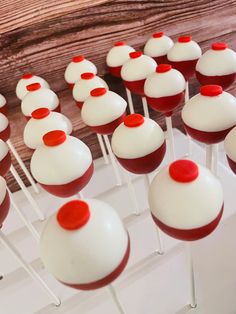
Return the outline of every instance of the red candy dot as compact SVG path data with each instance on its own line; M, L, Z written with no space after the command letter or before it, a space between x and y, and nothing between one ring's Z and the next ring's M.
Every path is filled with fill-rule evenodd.
M217 85L205 85L200 88L200 94L204 96L208 96L212 97L217 96L223 93L223 90L221 86Z
M46 117L50 114L50 110L47 108L40 108L35 110L34 110L31 115L34 119L42 119Z
M89 207L87 203L83 201L79 200L74 200L67 203L60 208L57 214L57 220L59 224L63 229L68 230L78 230L88 222L90 215Z
M23 75L22 78L23 79L29 79L33 77L34 76L30 73L27 73Z
M90 93L91 96L96 97L104 95L107 91L107 89L102 87L101 88L97 88L93 89Z
M125 42L123 41L119 41L115 43L114 46L124 46L125 44Z
M176 181L181 183L185 183L193 181L198 177L198 166L193 161L189 160L178 160L174 162L169 166L169 174L172 179Z
M88 80L92 79L93 77L94 79L95 74L94 73L86 72L87 73L82 73L81 75L81 79Z
M136 51L134 52L130 52L129 55L131 59L140 58L138 57L142 56L142 52L140 51Z
M215 42L217 43L213 43L211 47L213 51L214 50L224 50L228 48L228 45L226 43L222 42Z
M192 39L192 37L190 36L181 36L178 38L178 42L182 43L186 43L191 41Z
M160 38L164 36L164 32L157 32L159 33L155 33L151 36L154 38Z
M126 116L124 120L124 125L131 128L140 126L141 125L144 123L144 117L140 114L133 114Z
M56 146L62 144L66 139L66 133L64 131L60 130L54 130L47 133L43 136L43 141L46 146Z
M72 58L72 60L74 63L78 63L84 60L84 56L80 55L78 56L76 56Z
M159 73L164 73L170 71L172 68L172 66L168 64L159 64L156 68L156 72Z
M39 83L32 83L34 84L27 85L26 88L28 91L35 91L41 88L41 84Z

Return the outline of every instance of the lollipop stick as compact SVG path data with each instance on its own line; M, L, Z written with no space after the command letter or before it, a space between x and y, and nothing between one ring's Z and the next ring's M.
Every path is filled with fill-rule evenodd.
M188 156L189 158L192 154L192 141L191 137L187 134L188 146ZM189 84L187 80L185 88L185 105L189 100Z
M149 113L148 106L147 102L146 97L142 97L143 108L144 112L144 116L148 118L149 118Z
M134 210L135 215L140 215L140 212L138 203L134 187L131 181L130 174L126 171L124 171L125 178L128 188L129 195L134 207L135 211Z
M191 308L195 308L197 307L195 291L195 285L194 272L192 256L191 249L191 244L186 242L186 251L187 255L188 269L189 276L190 294L190 304Z
M81 191L77 193L77 195L79 199L83 199L84 197L82 192Z
M115 303L120 314L125 314L125 311L124 311L120 302L114 289L112 285L110 285L112 284L108 285L108 289L114 302Z
M11 166L10 170L12 174L28 200L35 212L40 220L44 220L45 219L44 215L39 208L37 204L29 192L22 180L13 166L11 164Z
M133 114L134 112L134 108L133 104L132 97L130 90L126 88L126 91L128 103L129 106L130 114Z
M213 156L214 160L213 164L213 168L212 170L215 175L217 175L218 165L218 144L214 144L213 147Z
M14 200L13 193L12 195L11 191L7 188L10 198L11 203L14 208L23 222L26 226L30 232L37 242L39 242L40 238L39 234L35 228L34 227L32 223L28 220L24 214L17 205Z
M166 116L166 122L168 137L170 153L170 157L171 161L173 161L177 158L175 156L174 143L174 138L173 134L172 121L171 116Z
M7 142L7 143L11 151L19 164L26 176L32 186L34 190L37 194L40 192L34 180L26 167L23 162L13 145L9 139Z
M108 159L104 143L101 135L99 134L97 134L98 141L100 146L104 161L105 164L108 164L109 163L109 159Z
M113 153L112 150L109 139L107 135L102 136L104 137L105 142L110 158L113 168L117 182L117 185L120 186L122 185L122 182L119 170Z
M207 145L206 146L206 167L210 170L212 170L213 153L213 145L211 144Z
M188 100L189 102L189 84L187 80L185 87L185 105Z
M24 269L43 289L51 299L54 304L58 306L62 303L61 302L59 298L53 293L47 285L41 278L38 274L32 267L30 264L26 263L26 262L21 256L19 253L14 247L8 240L6 236L0 230L0 240L2 244L12 255L19 263Z

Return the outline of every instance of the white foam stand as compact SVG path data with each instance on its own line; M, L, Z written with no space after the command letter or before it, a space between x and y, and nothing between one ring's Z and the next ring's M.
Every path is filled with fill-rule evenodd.
M228 167L221 144L219 150L218 176L222 182L225 198L225 208L222 220L216 231L204 239L191 243L191 251L194 264L197 307L193 310L190 306L189 272L186 262L186 247L184 242L177 241L162 233L165 249L165 254L161 256L155 253L156 245L156 234L150 214L147 210L148 206L143 176L131 176L141 210L140 216L130 215L132 202L127 193L127 184L117 187L114 176L110 175L112 168L111 164L105 166L102 158L95 161L95 173L89 184L83 190L84 197L95 197L107 202L113 206L123 220L129 232L131 241L131 254L129 262L124 272L113 284L114 289L119 297L119 301L126 314L195 314L230 314L235 313L236 305L235 293L236 289L236 258L235 241L236 218L235 195L236 178ZM4 276L0 283L0 313L7 314L23 313L28 314L119 314L116 305L113 301L107 288L85 292L65 287L55 280L45 269L39 257L38 248L22 222L17 218L14 210L10 210L9 216L3 226L3 232L19 251L60 299L62 303L59 308L55 307L34 281L30 279L24 271L6 251L2 245L0 249L1 272ZM43 191L36 198L46 216L51 216L63 203L74 198L65 199L57 198ZM30 215L29 217L38 231L40 232L45 222L36 221L33 212L29 212L29 205L26 201L21 191L14 193L17 204ZM182 158L188 150L186 136L174 129L174 135L176 146L176 158ZM192 142L193 159L205 165L205 147ZM169 162L168 152L161 167Z

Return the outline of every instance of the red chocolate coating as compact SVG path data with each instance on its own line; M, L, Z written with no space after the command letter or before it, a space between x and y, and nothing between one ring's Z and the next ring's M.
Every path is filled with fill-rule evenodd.
M67 83L69 89L72 90L73 90L73 88L75 84L73 83Z
M4 199L0 206L0 227L1 227L8 214L10 206L10 198L8 193L6 190L6 194Z
M83 106L84 102L85 101L75 101L76 106L81 110Z
M11 166L11 156L9 150L8 152L4 158L0 161L0 176L3 176L4 177L8 172Z
M231 159L226 155L228 163L231 169L234 173L235 175L236 173L236 162Z
M7 104L6 104L0 108L0 113L4 114L6 117L8 112Z
M107 124L96 126L90 126L91 129L96 133L106 135L112 134L117 127L123 122L126 115L126 112L124 112L120 117L111 122Z
M132 93L142 96L144 96L144 88L145 80L147 79L142 79L144 80L130 81L125 81L124 79L124 83L125 87L127 87Z
M112 75L116 77L121 78L121 71L122 65L120 66L112 67L108 66L108 69L111 74Z
M6 129L1 132L0 133L0 139L4 141L5 143L10 137L11 132L10 128L10 124L8 124L6 128Z
M219 85L225 90L231 86L234 82L236 78L236 73L229 74L225 75L213 76L208 76L204 75L197 71L196 72L196 77L198 81L201 85L210 85L214 84L215 85Z
M198 60L199 59L194 59L196 60L177 61L172 61L168 60L168 63L170 63L174 69L175 69L181 72L184 77L186 81L188 81L190 77L194 76L195 72L196 64Z
M163 56L152 57L156 62L158 64L165 64L169 63L167 56L168 55L161 55Z

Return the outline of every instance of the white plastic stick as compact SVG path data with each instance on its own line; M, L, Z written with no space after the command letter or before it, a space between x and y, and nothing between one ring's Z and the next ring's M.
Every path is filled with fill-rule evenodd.
M189 84L187 80L185 87L185 104L189 99Z
M34 180L26 167L23 162L13 145L9 139L7 142L7 143L11 151L19 164L26 176L32 186L34 190L37 194L40 192Z
M29 192L24 183L17 172L13 166L12 164L10 170L12 174L28 200L32 207L35 212L40 220L44 220L45 218L44 214L42 212L39 208L37 204L30 193Z
M81 191L77 193L77 195L79 199L83 199L84 197L82 192Z
M191 157L192 155L192 139L187 133L188 149L188 154L187 152L188 157ZM185 89L185 105L189 100L189 84L190 83L186 82Z
M195 286L194 271L192 255L191 250L191 244L187 242L186 243L186 251L187 255L188 271L189 280L190 294L190 306L191 308L195 308L197 307L195 291Z
M149 118L149 113L148 106L147 102L146 97L142 97L143 108L144 112L144 116L148 118Z
M206 167L210 170L212 170L213 158L213 145L211 144L207 145L206 146Z
M15 202L13 195L9 189L10 188L7 188L10 198L11 203L14 208L19 216L20 218L26 226L30 232L37 242L39 242L40 238L40 236L38 232L33 225L27 218L25 215L17 205Z
M104 161L105 164L108 164L109 162L109 161L105 147L102 137L100 134L97 134L98 141L100 146Z
M132 202L134 207L134 211L135 215L140 215L140 211L138 201L137 199L135 190L131 180L130 175L125 169L124 172L125 178L128 188L128 190L129 196Z
M176 159L175 155L174 142L173 130L172 125L172 120L171 116L169 117L166 116L166 122L168 137L169 144L170 160L171 162L175 160Z
M61 303L60 299L56 296L33 268L33 267L24 260L19 253L15 248L8 240L6 236L0 230L0 240L2 244L12 255L19 263L30 276L36 281L47 294L55 305L59 306Z
M130 114L133 114L134 112L134 108L133 104L132 97L130 90L126 88L126 92L127 96L128 104L130 112Z
M108 289L113 300L117 307L118 312L121 314L125 314L125 311L124 311L120 302L114 289L112 285L110 285L112 284L108 285Z
M215 175L217 175L218 165L218 144L213 144L213 165L212 170Z
M110 157L111 163L113 167L113 168L117 183L118 186L121 186L122 184L122 182L118 166L114 155L111 147L109 139L107 135L103 135L108 152Z

